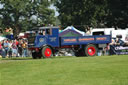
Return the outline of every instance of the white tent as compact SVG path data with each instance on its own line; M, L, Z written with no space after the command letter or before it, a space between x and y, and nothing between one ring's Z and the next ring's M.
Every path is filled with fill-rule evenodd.
M65 31L69 29L74 30L79 33L83 35L84 36L85 36L85 32L80 31L76 29L76 28L72 26L69 26L62 31Z
M110 35L113 30L115 30L115 28L94 28L91 30L91 34L92 36L94 32L104 32L105 35Z
M5 37L0 36L0 41L1 41L7 38Z
M112 33L112 37L115 38L116 38L117 35L121 35L122 36L121 40L125 41L123 42L128 42L128 30L113 30Z

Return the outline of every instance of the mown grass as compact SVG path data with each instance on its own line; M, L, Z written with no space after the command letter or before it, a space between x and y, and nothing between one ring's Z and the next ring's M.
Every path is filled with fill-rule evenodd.
M34 60L30 58L22 58L4 59L0 59L0 85L128 85L128 55L119 55L121 56L116 55L114 56L107 56L87 57L61 57L49 59L40 59Z

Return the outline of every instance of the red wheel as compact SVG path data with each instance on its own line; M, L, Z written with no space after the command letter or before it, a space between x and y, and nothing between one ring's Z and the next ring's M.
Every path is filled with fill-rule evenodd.
M94 55L96 51L94 47L89 47L88 49L88 53L91 57L92 56Z
M42 53L43 57L46 58L51 58L53 56L52 49L50 47L46 46L44 48L43 46Z
M51 56L52 52L50 48L46 48L44 53L47 59L48 58Z
M85 54L88 56L96 56L97 54L97 49L95 45L91 44L90 44L86 46L85 50Z

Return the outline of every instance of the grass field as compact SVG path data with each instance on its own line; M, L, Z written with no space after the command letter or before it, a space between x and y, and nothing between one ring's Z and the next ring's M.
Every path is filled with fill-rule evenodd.
M22 58L4 59L0 59L0 85L128 85L128 55L122 55L120 56L117 55L113 56L107 56L87 57L61 57L49 59L40 59L34 60L30 58Z

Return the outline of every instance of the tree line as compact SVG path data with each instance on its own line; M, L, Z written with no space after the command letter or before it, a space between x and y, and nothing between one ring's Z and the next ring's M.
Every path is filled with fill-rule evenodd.
M63 25L73 25L80 26L85 25L93 27L112 27L127 28L128 26L128 0L56 0L55 5L56 6L59 13L60 14L59 17L60 20Z
M61 23L61 25L66 26L72 25L81 27L82 26L101 27L118 27L123 29L124 28L128 28L128 0L0 0L0 6L1 4L0 13L0 27L5 28L10 27L14 29L14 34L17 35L20 31L24 31L28 29L30 29L36 26L41 26L50 24L57 25L57 20L58 18ZM59 17L55 17L55 12L54 10L49 8L51 4L55 4L54 5L59 13Z

